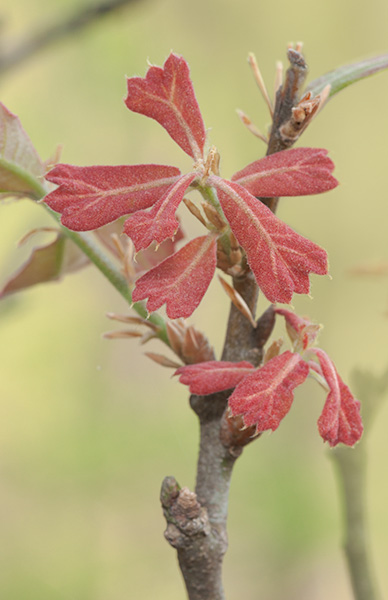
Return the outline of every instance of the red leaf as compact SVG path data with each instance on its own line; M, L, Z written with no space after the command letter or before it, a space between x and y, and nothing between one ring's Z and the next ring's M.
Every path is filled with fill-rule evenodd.
M246 361L242 361L237 363L221 361L208 361L178 368L174 375L179 375L180 382L189 386L190 394L207 395L233 388L254 369L253 365Z
M338 374L333 363L326 353L320 349L312 349L311 351L315 353L320 363L322 374L326 381L330 389L324 408L318 422L318 427L321 437L333 447L340 443L352 446L360 439L363 431L363 427L360 412L360 403L352 394L349 388L344 383Z
M83 231L96 229L120 217L141 209L147 208L154 204L176 180L180 173L179 169L174 167L161 165L99 166L79 167L70 165L59 164L45 177L50 181L59 185L57 189L47 195L45 201L53 210L62 214L61 222L70 229L77 231Z
M309 372L309 367L298 354L287 351L273 358L264 366L245 378L236 388L229 399L229 406L234 416L243 415L244 424L248 427L255 425L257 434L269 429L274 431L288 412L293 402L293 392L296 387L304 382Z
M331 174L335 165L327 155L327 150L312 148L294 148L296 149L285 150L265 157L252 163L234 175L231 179L246 188L252 195L262 197L295 196L315 194L327 191L336 187L339 183Z
M168 239L160 244L152 243L148 248L137 253L136 258L133 265L137 273L138 272L145 272L159 264L159 263L176 252L176 244L185 238L185 236L180 226L173 239L174 240Z
M175 213L188 187L196 176L195 172L179 178L153 206L150 211L138 211L127 219L124 225L124 231L132 240L135 246L137 252L148 247L154 241L160 243L169 238L173 238L179 227L179 223L175 217Z
M317 245L293 231L290 227L277 218L269 209L238 184L234 183L212 176L210 181L218 190L218 197L226 217L239 243L246 252L249 264L262 291L271 302L290 303L293 293L309 293L309 273L327 274L327 253Z
M188 317L197 308L211 281L216 267L216 236L209 235L193 239L176 253L165 260L138 279L132 297L135 302L148 298L147 308L151 313L166 303L166 314L171 318Z
M313 344L321 328L321 326L312 322L308 318L303 318L288 310L284 309L275 309L274 313L284 316L286 322L287 330L291 339L294 344L299 346L298 350L305 350Z
M125 103L129 109L154 119L162 125L178 145L188 154L196 160L202 157L206 134L204 125L189 74L189 67L183 58L171 52L163 68L155 66L150 67L145 78L135 77L127 79L128 93Z

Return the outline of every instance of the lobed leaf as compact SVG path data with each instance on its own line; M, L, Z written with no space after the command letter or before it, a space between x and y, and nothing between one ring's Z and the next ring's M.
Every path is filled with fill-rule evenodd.
M10 196L26 196L39 200L42 196L42 185L41 180L45 171L45 167L30 139L21 124L19 118L0 103L0 194Z
M233 388L243 380L254 368L252 364L246 361L242 361L237 363L222 361L209 361L180 367L174 374L179 376L179 380L181 383L189 386L190 393L200 395L207 395Z
M206 134L204 125L190 77L188 64L183 58L171 52L163 67L151 66L148 71L145 78L135 77L127 79L128 93L125 103L130 110L144 115L154 119L162 125L177 144L188 154L195 159L202 158Z
M43 199L49 207L62 214L61 223L73 231L84 231L96 229L132 212L149 207L156 202L177 179L180 174L179 169L169 166L148 164L128 166L94 166L80 167L63 164L59 164L45 176L47 180L60 186Z
M378 56L342 66L331 71L312 81L308 86L306 91L310 91L314 97L321 92L329 83L331 87L329 97L331 97L346 87L360 80L384 69L388 68L388 54Z
M321 437L333 447L340 443L347 445L352 446L360 439L363 431L363 427L360 412L360 403L352 394L348 387L339 376L333 363L326 353L320 349L312 349L319 361L322 374L330 390L321 415L318 421L318 427Z
M124 226L124 231L132 240L137 252L148 247L154 241L159 244L169 238L173 238L179 228L179 223L175 217L175 213L188 187L196 176L196 173L190 173L176 180L167 191L152 207L148 212L144 211L138 211L126 220Z
M289 303L294 293L309 293L309 274L314 273L322 275L327 273L327 254L322 248L298 234L274 215L268 208L237 183L231 182L212 176L211 181L218 191L218 195L221 206L235 236L247 255L248 262L254 274L258 284L269 301L274 302Z
M56 239L50 243L40 247L34 248L29 258L8 280L0 291L0 299L10 294L24 290L37 284L60 280L65 274L77 271L88 264L89 260L81 250L68 238L58 232Z
M246 377L236 388L229 399L229 406L234 416L242 415L245 426L256 426L256 432L259 433L269 429L273 431L279 426L280 422L289 411L293 401L293 392L296 387L304 382L309 372L309 367L298 354L287 351L270 360L262 367Z
M133 263L136 272L143 272L155 266L176 252L178 242L182 241L185 237L185 236L180 226L178 230L175 234L173 239L167 239L163 242L159 244L153 243L144 250L138 252Z
M139 278L134 289L132 297L135 302L148 298L147 308L151 313L166 303L166 311L169 318L188 317L196 309L210 284L216 267L216 236L211 234L206 236L196 238L187 243L184 247Z
M337 187L338 182L331 174L335 165L327 155L327 150L314 148L295 148L275 153L253 162L233 176L232 180L247 189L252 195L261 197L296 196L321 193Z

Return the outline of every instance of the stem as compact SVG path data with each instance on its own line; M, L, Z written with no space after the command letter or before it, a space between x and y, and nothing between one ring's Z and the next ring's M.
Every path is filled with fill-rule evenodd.
M371 566L372 562L370 554L366 510L366 460L365 443L361 442L353 449L342 447L331 451L337 469L338 481L342 497L345 526L344 550L347 561L355 600L376 600L380 598L375 585Z
M165 343L170 346L167 334L166 323L164 319L156 313L149 314L143 302L132 303L131 291L125 278L107 255L103 253L90 234L71 231L60 223L60 215L51 209L46 205L43 206L59 225L62 232L78 246L81 250L91 261L141 317L149 319L150 322L158 326L158 331L154 334ZM46 196L47 192L44 186L35 179L35 190L37 199L41 200Z
M144 303L140 302L132 304L132 295L127 281L107 255L103 253L91 235L86 233L79 233L71 230L60 224L60 217L45 204L45 207L51 215L59 224L62 232L75 243L124 298L131 306L142 318L146 318L152 323L158 326L159 330L156 334L162 341L169 345L165 321L161 316L156 313L149 314Z
M204 198L210 205L214 207L221 218L226 224L228 223L218 198L215 188L211 186L207 186L203 187L198 187L198 188ZM219 242L227 256L230 252L230 227L227 227L225 231L219 238Z
M227 548L227 531L226 527L230 481L235 460L241 455L244 445L252 441L252 432L248 427L246 439L241 433L241 422L237 419L229 419L226 410L228 398L228 392L205 397L191 396L190 401L191 406L198 416L200 423L200 448L197 468L196 497L200 505L206 510L209 523L208 529L201 527L202 537L185 535L187 527L178 524L178 534L171 534L171 522L167 529L165 535L170 544L177 548L179 563L186 584L189 600L225 600L221 577L222 560ZM231 303L222 359L237 362L243 360L248 360L257 366L262 362L263 348L272 330L274 323L274 316L272 308L264 313L255 329L242 313ZM300 68L292 64L287 73L283 88L278 92L274 115L274 123L271 133L267 155L284 148L278 131L281 124L290 117L293 105L297 102L300 84L303 78L299 76ZM254 316L259 293L259 289L252 273L249 269L242 276L233 278L233 285L243 298ZM218 211L222 210L214 189L210 187L201 189L204 196ZM168 523L172 513L178 511L177 507L180 497L179 493L174 500L166 518ZM278 199L261 199L275 213ZM185 523L190 520L186 514Z

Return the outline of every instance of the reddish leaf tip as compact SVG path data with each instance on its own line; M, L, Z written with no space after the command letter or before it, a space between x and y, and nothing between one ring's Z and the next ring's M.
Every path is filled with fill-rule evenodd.
M184 58L172 52L165 62L163 67L151 66L148 70L145 78L137 77L127 78L127 85L128 93L124 103L131 111L139 113L154 119L162 125L174 140L184 151L195 159L202 158L206 135L205 128L190 77L188 65Z

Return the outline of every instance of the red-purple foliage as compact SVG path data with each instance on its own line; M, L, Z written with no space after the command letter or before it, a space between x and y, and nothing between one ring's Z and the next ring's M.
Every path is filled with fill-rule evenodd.
M128 79L128 93L125 103L129 109L155 119L163 126L178 145L195 160L193 170L183 177L175 167L158 165L73 167L69 165L57 165L46 178L60 187L47 195L45 200L52 209L62 214L62 223L71 229L83 231L98 228L125 215L129 215L123 229L132 239L137 251L175 236L178 226L175 213L186 192L194 188L199 190L207 201L210 186L219 195L213 194L219 213L223 213L243 250L260 287L270 301L289 303L294 293L309 293L309 273L327 274L327 256L323 249L295 232L281 221L255 197L319 193L335 187L337 183L331 173L334 167L325 150L308 148L284 151L254 162L234 175L232 182L219 178L216 167L204 156L205 128L189 75L188 65L183 58L171 53L163 67L150 66L145 78L135 77ZM211 279L209 261L201 266L202 255L193 256L194 243L176 258L155 267L147 278L142 277L133 293L136 300L149 297L148 310L155 310L166 301L169 316L187 317L197 305ZM178 301L177 290L182 291L182 258L189 256L190 289L202 290L188 301ZM215 234L224 235L225 229L223 225Z
M324 377L330 390L323 410L318 422L319 432L323 439L328 442L330 446L334 446L341 442L352 447L361 437L363 431L363 427L360 412L360 403L352 394L349 388L344 383L338 374L333 363L326 353L320 349L311 349L316 355L319 361L323 377Z
M152 118L159 122L181 148L194 159L202 158L206 135L205 128L189 74L189 67L185 60L172 52L165 63L163 68L155 66L150 67L145 78L137 77L128 78L127 83L128 93L125 103L130 110Z
M180 171L175 167L159 165L109 166L98 166L80 167L69 165L59 164L50 171L46 178L50 182L57 184L58 188L46 196L45 201L53 210L62 214L62 223L70 229L77 231L93 230L113 221L124 215L152 206L179 177Z
M263 366L253 371L243 363L236 364L220 361L205 362L179 368L176 372L181 382L187 385L192 393L208 395L236 386L229 399L229 407L234 416L242 416L245 427L254 426L259 434L268 429L275 430L292 406L294 389L304 382L311 369L330 390L318 423L318 430L323 439L333 446L341 443L352 446L360 439L363 429L360 413L360 404L340 378L332 362L325 352L317 348L310 347L315 340L319 327L307 319L283 309L275 309L275 312L285 317L287 325L291 330L291 338L296 352L286 351L272 358ZM319 364L310 359L312 353L318 358Z
M216 267L216 237L210 233L209 235L197 238L189 242L177 252L163 261L158 265L150 270L138 279L132 297L135 302L148 298L147 309L151 312L156 310L166 303L166 311L169 318L188 317L199 304L211 281Z
M294 292L299 293L309 293L309 273L327 274L327 253L317 245L293 231L290 227L281 221L264 205L238 184L217 178L213 178L214 184L217 189L221 206L235 236L247 255L248 262L262 291L270 301L275 302L290 303Z
M294 388L303 383L309 373L309 367L298 354L287 351L273 358L265 365L246 377L237 387L229 399L229 406L233 415L242 415L246 426L256 426L256 432L259 433L269 429L273 431L278 427L281 421L289 411L293 401Z
M179 375L179 381L183 384L188 385L191 394L206 395L222 391L233 388L254 369L253 365L246 361L242 361L237 363L222 361L210 361L206 362L181 367L175 371L175 375Z
M175 217L175 213L188 187L195 177L194 172L187 175L183 176L177 180L157 202L152 207L148 212L143 210L136 212L127 219L124 226L124 231L132 240L137 251L147 248L153 242L161 243L167 239L173 238L179 227L179 223Z
M335 165L327 155L327 150L315 148L295 148L269 155L250 164L242 170L233 175L232 180L246 188L252 195L264 197L281 196L297 196L315 194L330 190L337 186L338 182L331 174Z

